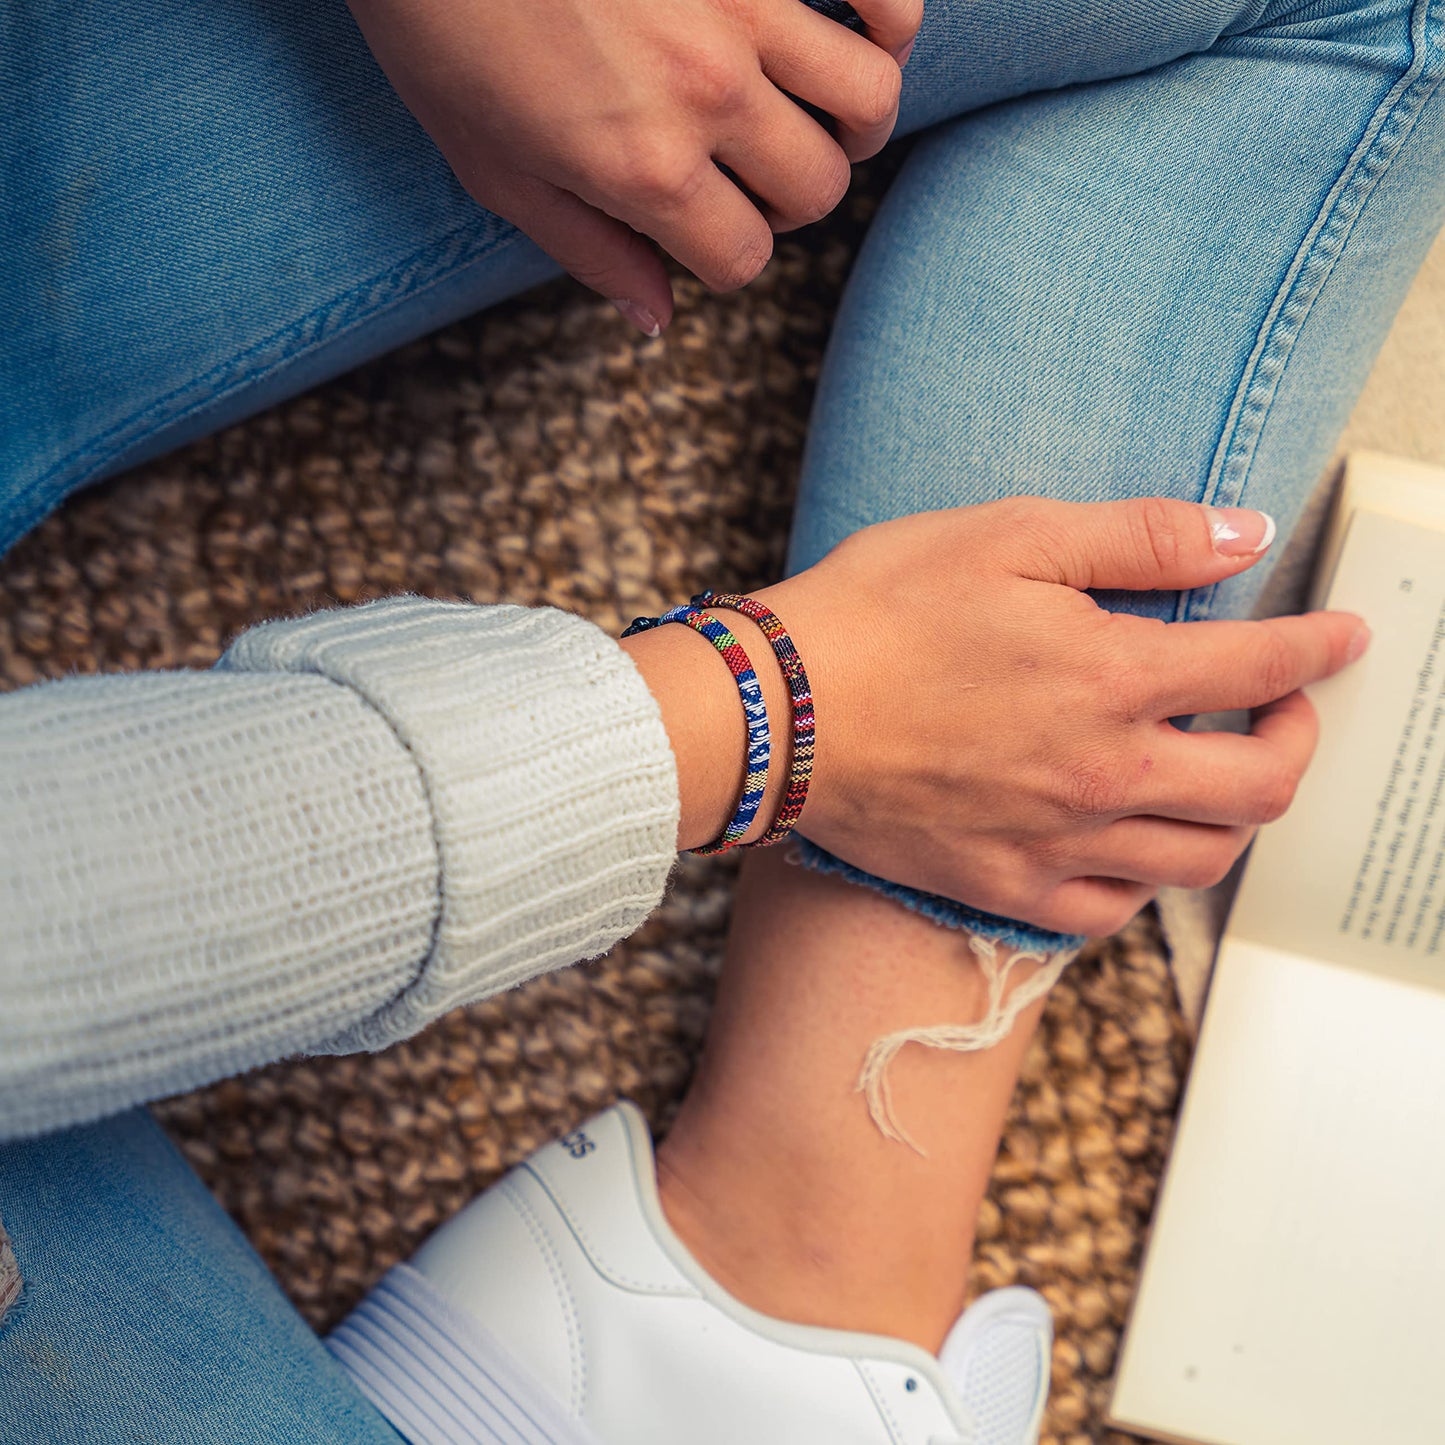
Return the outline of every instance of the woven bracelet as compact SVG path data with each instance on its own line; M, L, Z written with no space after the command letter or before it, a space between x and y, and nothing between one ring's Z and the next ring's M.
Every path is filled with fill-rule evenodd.
M762 603L746 595L706 591L693 598L693 606L700 608L721 608L735 610L751 619L764 634L773 650L788 685L792 709L791 757L787 789L774 821L763 835L747 846L762 847L778 843L790 836L796 826L806 801L814 763L816 726L812 691L804 665L789 634L779 618Z
M704 855L719 853L737 846L754 821L766 790L771 749L769 726L761 686L745 649L729 629L721 622L707 617L694 606L683 604L670 609L657 618L638 618L621 634L624 638L670 623L681 623L700 633L719 651L737 683L744 710L748 739L746 774L736 812L720 837L712 843L692 849L694 853Z

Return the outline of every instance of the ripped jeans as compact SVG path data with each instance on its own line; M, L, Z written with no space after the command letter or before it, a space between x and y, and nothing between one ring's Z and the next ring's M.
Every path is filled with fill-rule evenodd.
M1032 492L1081 501L1155 492L1268 510L1289 531L1414 273L1445 217L1445 0L1205 0L1173 9L1124 0L1105 12L1064 0L932 0L905 80L902 131L924 131L871 232L842 307L819 391L790 561L803 567L856 527L899 514ZM381 78L339 0L309 6L191 5L162 0L111 9L41 3L0 11L0 235L0 550L81 486L227 424L554 273L550 262L512 228L471 203ZM0 1150L0 1204L27 1287L0 1327L0 1432L7 1440L394 1441L147 1120L132 1116ZM1121 594L1105 604L1164 617L1219 617L1247 611L1265 577L1263 567L1188 596ZM988 939L1059 953L1074 941L908 892L903 901Z

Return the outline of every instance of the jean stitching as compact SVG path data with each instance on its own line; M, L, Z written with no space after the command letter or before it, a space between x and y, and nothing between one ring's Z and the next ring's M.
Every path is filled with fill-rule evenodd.
M1439 67L1430 68L1430 23L1436 0L1418 0L1411 13L1412 57L1408 66L1375 111L1306 234L1264 320L1238 386L1217 447L1203 500L1216 505L1240 505L1247 488L1257 448L1294 348L1313 307L1333 271L1371 194L1402 150L1418 116L1440 83ZM1175 615L1180 619L1204 619L1214 614L1220 583L1180 596Z
M29 484L21 496L28 501L57 476L80 461L83 475L67 488L68 492L135 441L178 421L287 365L436 284L520 237L513 229L478 237L474 220L421 248L402 261L299 316L250 347L147 404L67 454Z

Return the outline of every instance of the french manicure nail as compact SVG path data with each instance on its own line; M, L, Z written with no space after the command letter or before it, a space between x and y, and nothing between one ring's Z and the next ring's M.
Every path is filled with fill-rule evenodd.
M662 328L658 319L648 308L636 302L625 299L612 299L611 303L623 318L646 336L653 338L660 336Z
M1372 632L1368 625L1362 622L1352 636L1347 648L1346 657L1346 663L1352 663L1356 661L1364 654L1372 638Z
M1268 514L1251 509L1210 507L1210 524L1214 548L1221 556L1232 557L1255 556L1263 552L1271 545L1276 535L1276 522Z

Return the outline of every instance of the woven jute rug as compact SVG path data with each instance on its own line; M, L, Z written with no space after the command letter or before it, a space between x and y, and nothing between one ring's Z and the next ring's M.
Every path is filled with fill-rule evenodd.
M876 183L827 226L784 244L762 280L740 296L716 299L683 282L679 317L664 341L632 337L604 304L564 282L437 335L222 435L78 497L0 561L0 688L78 671L208 666L237 631L263 618L399 592L572 608L613 629L710 584L753 588L778 573L809 402L826 333ZM289 1062L157 1106L160 1118L316 1328L334 1323L382 1272L508 1167L619 1095L634 1098L663 1130L687 1083L704 1031L730 906L731 864L687 860L658 916L602 962L557 974L453 1016L384 1055ZM979 1235L975 1290L1021 1281L1043 1290L1053 1309L1059 1338L1045 1439L1055 1445L1127 1439L1102 1428L1102 1410L1187 1058L1186 1038L1157 935L1146 919L1076 963L1054 993L1012 1112Z

